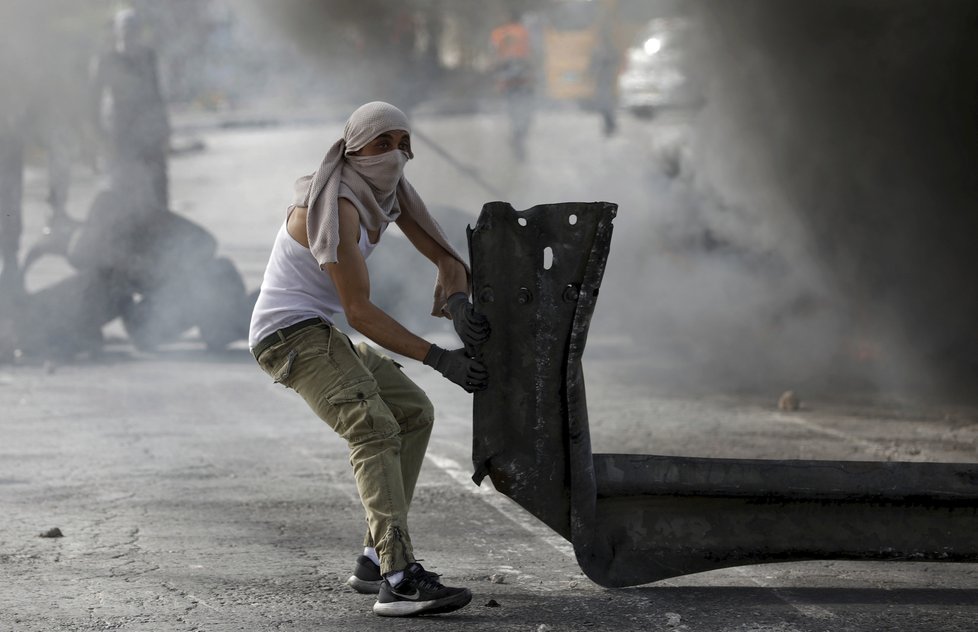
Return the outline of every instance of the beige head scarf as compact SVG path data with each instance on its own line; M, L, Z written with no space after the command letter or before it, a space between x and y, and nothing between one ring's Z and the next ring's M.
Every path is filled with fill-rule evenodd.
M321 267L337 261L337 248L339 241L339 224L338 201L340 197L349 199L357 209L363 226L370 231L375 231L398 218L402 212L407 214L438 243L469 270L462 256L454 249L414 188L402 175L399 179L393 195L373 188L358 170L358 166L348 159L348 155L361 149L380 134L394 130L410 131L408 120L404 113L392 105L379 101L365 104L356 110L346 123L342 138L332 145L316 172L296 180L294 206L308 208L307 231L311 251ZM436 283L434 313L440 316L446 297L440 295L441 281ZM414 158L409 150L407 158Z

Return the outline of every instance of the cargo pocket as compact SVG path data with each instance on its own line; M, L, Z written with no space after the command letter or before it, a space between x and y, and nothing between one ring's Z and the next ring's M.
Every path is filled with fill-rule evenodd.
M271 376L274 382L288 386L288 381L299 353L297 349L289 349L287 353L270 353L271 350L265 352L260 359L259 363L264 371Z
M378 395L378 387L376 381L372 379L365 379L355 383L345 385L326 395L326 399L333 412L334 430L347 441L352 443L375 434L378 429L374 426L378 416L383 417L383 413L376 408L383 405Z

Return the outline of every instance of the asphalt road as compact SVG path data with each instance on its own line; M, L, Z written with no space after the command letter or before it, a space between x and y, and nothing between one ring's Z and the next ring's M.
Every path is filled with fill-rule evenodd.
M157 631L278 630L656 630L790 632L858 630L978 630L978 564L814 562L743 567L692 575L625 590L600 589L581 574L569 545L503 496L470 483L471 402L467 395L422 365L406 366L436 404L439 416L413 508L411 531L420 557L448 583L469 585L475 596L470 606L454 615L414 620L382 620L371 614L372 601L344 586L359 548L363 522L343 444L291 393L267 380L241 342L225 352L208 352L193 334L152 354L135 351L118 323L111 323L104 353L64 363L25 361L0 367L0 630L42 631L115 629ZM767 392L733 393L648 379L648 359L619 332L601 329L598 314L585 360L594 451L745 457L883 459L975 462L978 458L978 413L971 408L888 398L805 399L801 411L778 411L779 384ZM211 229L252 288L256 287L293 178L315 167L340 125L330 122L319 125L196 130L207 149L173 158L171 173L175 209ZM516 207L547 201L609 199L626 205L642 199L649 191L621 185L652 173L642 149L643 125L625 120L621 136L603 141L596 116L561 111L536 121L543 143L531 146L531 171L506 160L505 134L494 115L420 120L428 136L477 165L487 179L506 189ZM460 209L456 222L472 221L488 195L443 161L417 159L407 172L432 206ZM27 237L38 234L43 199L42 176L31 172ZM51 259L40 262L28 281L35 289L68 272L64 263ZM82 216L96 183L81 173L72 202L75 215ZM449 345L451 337L442 323L420 332ZM38 537L56 526L64 537ZM610 263L606 283L619 273Z

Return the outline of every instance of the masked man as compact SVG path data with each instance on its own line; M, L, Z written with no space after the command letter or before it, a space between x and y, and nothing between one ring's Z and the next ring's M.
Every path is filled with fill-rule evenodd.
M316 173L297 180L295 199L275 240L251 321L250 346L261 368L277 382L295 390L329 426L348 442L351 463L368 525L362 554L348 583L361 593L379 593L372 610L380 616L407 616L448 612L463 607L472 599L469 589L445 587L416 561L406 520L433 423L433 406L423 391L401 371L399 365L364 342L355 346L333 323L336 314L342 312L351 326L381 347L430 366L469 392L484 389L487 378L485 367L463 349L445 350L415 335L371 302L366 258L378 246L389 223L396 223L412 244L438 268L432 315L450 317L464 344L476 345L488 339L488 322L473 310L468 298L469 274L465 265L402 172L412 155L408 119L397 107L379 101L360 106L347 121L342 138L331 147Z

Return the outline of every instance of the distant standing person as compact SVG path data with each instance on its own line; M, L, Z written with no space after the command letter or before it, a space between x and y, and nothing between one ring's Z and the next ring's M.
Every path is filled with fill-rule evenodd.
M616 111L618 102L617 95L617 82L621 60L620 55L615 45L610 27L604 26L600 31L591 59L590 67L595 86L595 106L602 118L604 136L610 136L614 134L617 128L617 122Z
M23 295L23 278L31 262L44 253L65 253L71 235L78 223L67 214L68 196L71 180L71 164L84 126L85 91L87 87L83 72L78 72L80 28L70 19L39 20L27 25L13 25L0 41L0 143L0 252L3 258L0 273L0 300ZM42 238L29 249L25 258L20 260L24 223L23 213L25 168L28 161L35 161L42 150L45 158L48 210ZM38 55L38 42L44 42L43 55Z
M18 61L21 51L13 37L2 37L0 41L0 79L5 87L0 92L0 260L0 336L3 329L3 321L9 311L9 306L23 295L23 282L19 256L23 230L22 204L23 200L25 133L28 121L27 113L31 99L26 70Z
M21 244L23 201L23 177L26 155L43 148L47 164L48 203L49 209L41 240L32 246L20 267L20 275L24 275L32 262L46 253L65 254L72 232L78 224L67 214L67 201L71 178L71 153L74 148L71 121L60 110L59 94L48 97L35 98L20 114L10 112L0 115L0 214L0 228L4 265L12 273L16 265ZM16 281L8 276L0 285Z
M363 552L348 583L359 592L379 595L372 611L381 616L407 616L448 612L463 607L472 599L469 589L447 587L416 561L408 526L408 513L433 424L434 410L427 396L393 360L366 343L355 345L333 324L337 314L345 313L349 325L383 348L426 364L469 392L486 388L485 366L462 348L447 351L413 334L372 302L366 258L379 245L388 226L395 222L407 238L438 269L432 315L450 318L465 345L478 345L488 337L488 322L474 311L468 298L469 270L402 172L412 154L409 122L401 110L385 102L372 102L358 108L347 121L342 137L331 146L317 172L296 181L295 198L276 237L251 320L249 344L261 368L277 382L296 391L324 421L348 443L352 468L368 523ZM415 276L419 271L399 269L385 273Z
M519 12L514 11L507 22L492 30L490 37L493 53L493 70L496 82L496 89L505 98L508 117L510 122L510 143L516 158L520 160L525 159L525 146L533 116L534 76L531 37L529 30L522 22Z
M12 106L0 108L0 255L2 259L0 271L0 301L23 292L23 281L20 269L19 254L23 230L22 204L23 200L23 165L24 157L23 118Z
M167 165L170 129L166 107L159 84L155 51L140 42L141 25L135 11L128 9L117 12L113 23L114 47L97 58L93 70L93 97L96 101L97 125L104 139L108 155L108 169L112 187L123 193L143 210L165 210L169 208Z

